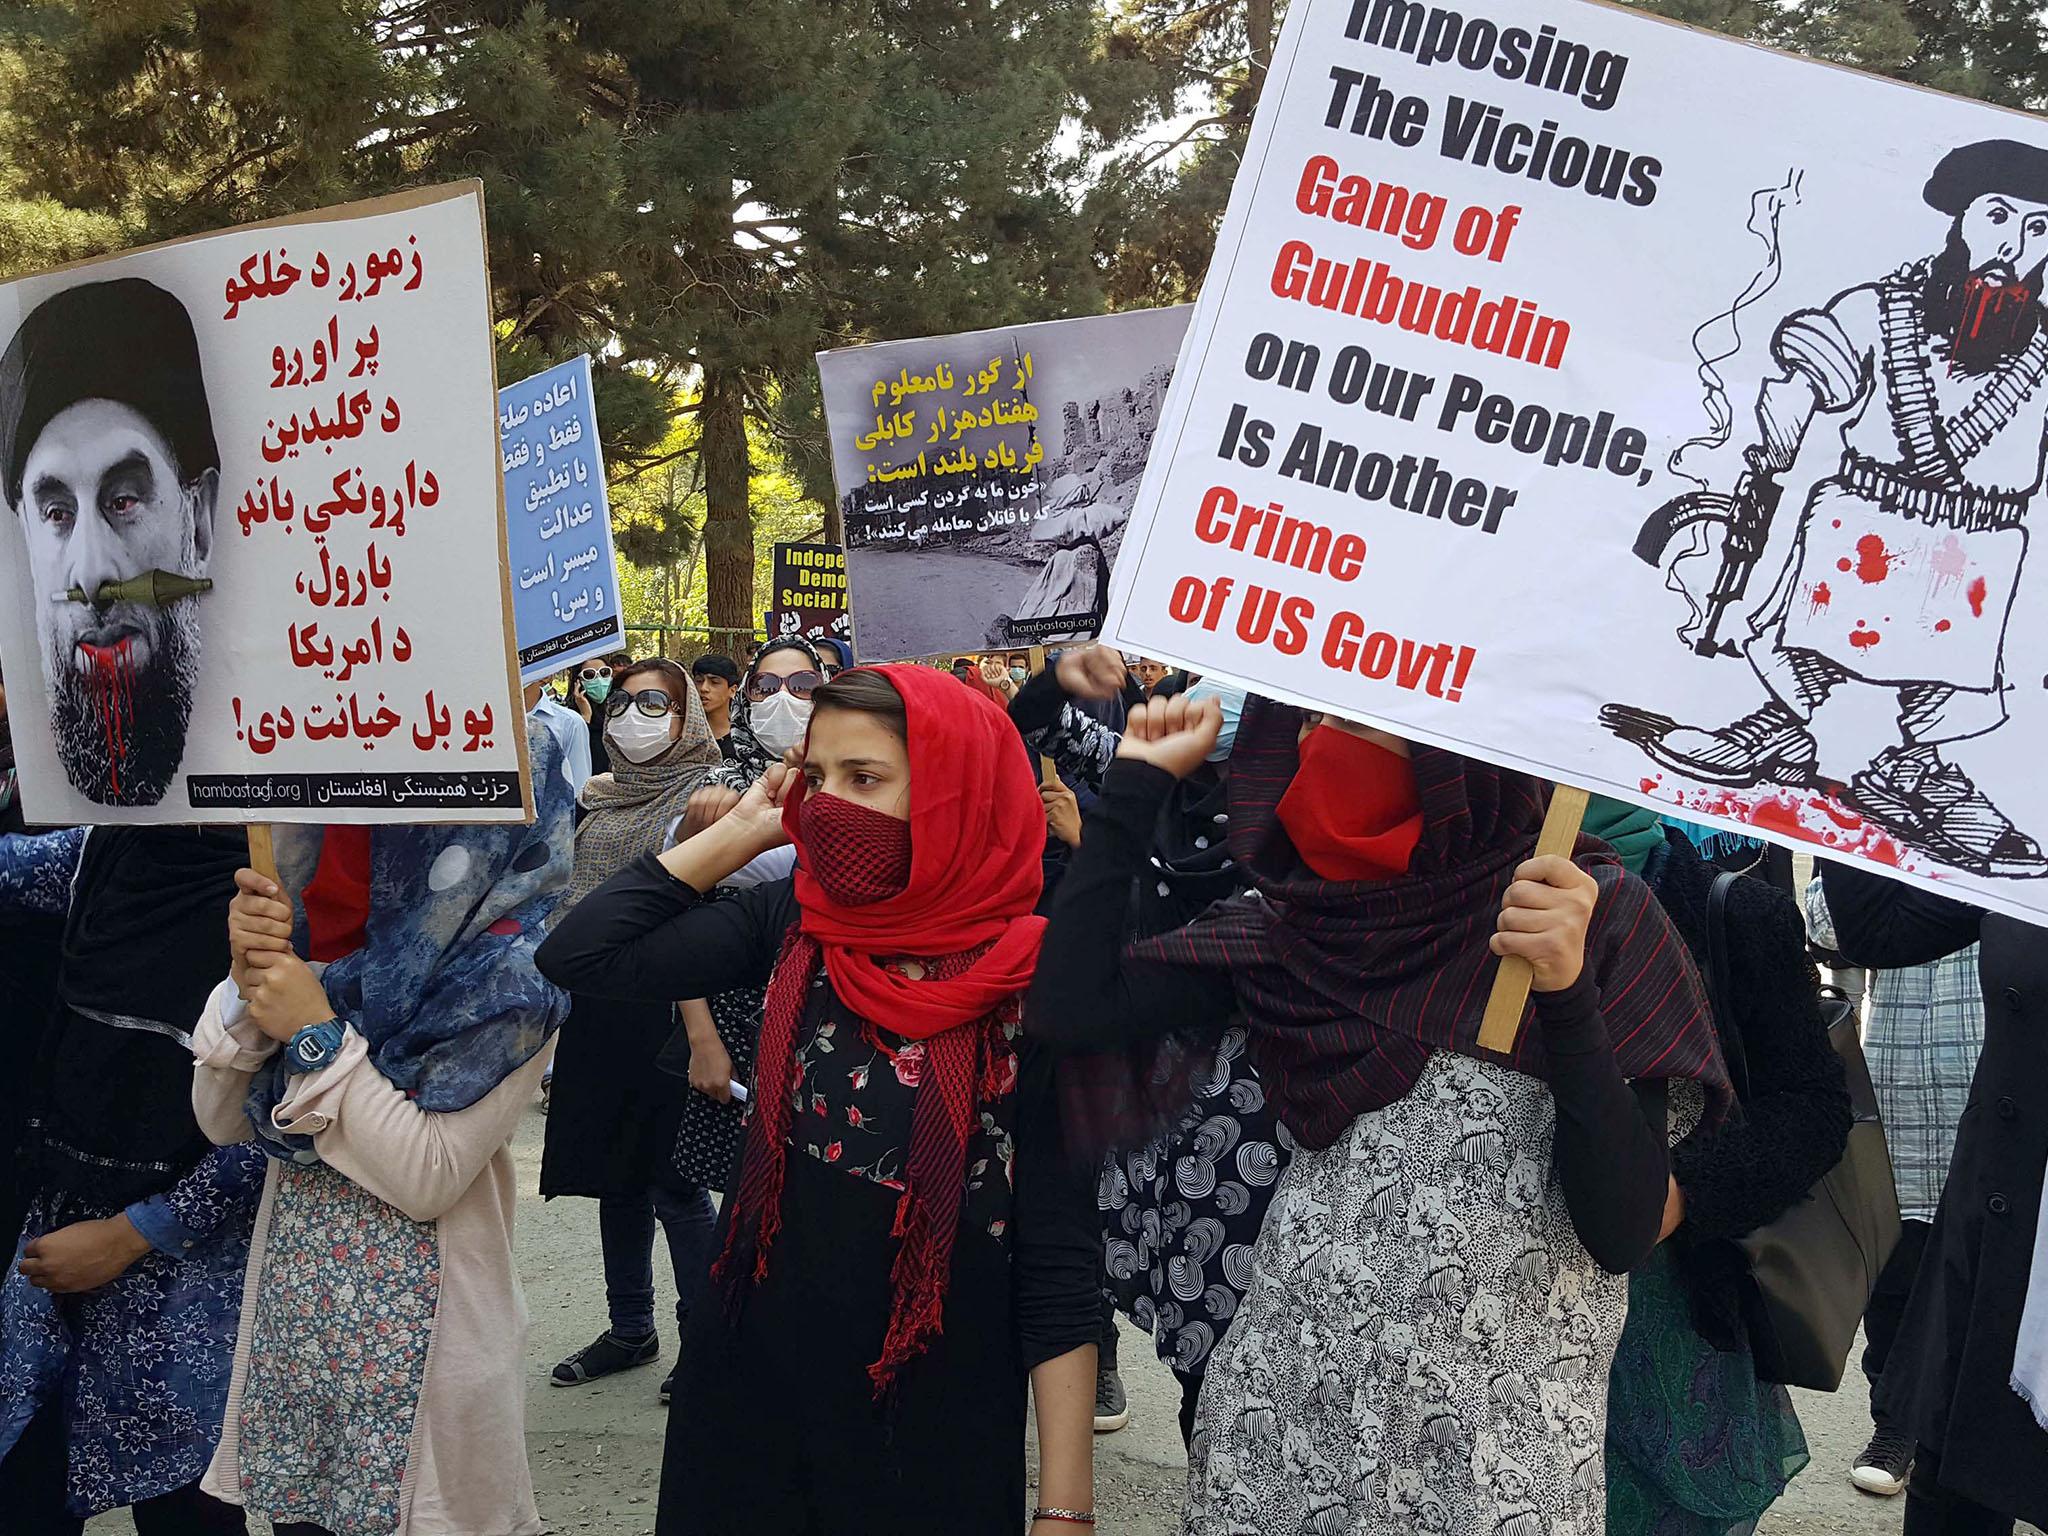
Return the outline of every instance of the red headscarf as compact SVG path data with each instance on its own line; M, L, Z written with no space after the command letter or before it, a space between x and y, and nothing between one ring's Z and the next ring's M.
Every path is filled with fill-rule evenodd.
M734 1215L716 1271L736 1304L747 1277L763 1278L778 1227L795 1070L795 1037L814 975L822 962L841 1004L881 1029L929 1043L895 1232L904 1240L892 1270L893 1307L882 1355L870 1368L878 1394L941 1327L953 1239L964 1194L966 1147L1000 1014L1018 1007L1035 965L1045 923L1031 913L1041 891L1044 814L1029 760L1005 711L946 674L915 666L874 667L903 698L907 720L912 854L908 881L899 893L857 906L834 901L807 869L800 780L785 803L784 825L800 856L794 885L801 912L768 989L757 1062L757 1092ZM930 962L918 981L876 963L884 957L919 957ZM752 1266L733 1262L744 1233L752 1241Z

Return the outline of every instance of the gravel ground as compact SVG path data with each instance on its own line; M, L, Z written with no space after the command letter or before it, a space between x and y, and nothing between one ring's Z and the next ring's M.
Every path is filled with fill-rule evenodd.
M673 1357L673 1328L664 1335L664 1362L581 1388L555 1389L546 1382L550 1364L592 1339L605 1323L594 1201L527 1198L519 1215L518 1251L532 1316L528 1439L541 1510L559 1536L652 1536L656 1481L667 1414L656 1399L657 1386ZM1169 1373L1153 1359L1145 1339L1128 1331L1121 1352L1134 1420L1124 1431L1097 1439L1098 1504L1104 1536L1163 1536L1172 1531L1186 1466L1177 1427L1178 1390ZM1846 1480L1847 1463L1868 1437L1867 1392L1855 1372L1837 1395L1799 1394L1798 1408L1813 1449L1813 1464L1762 1522L1764 1536L1889 1536L1902 1525L1903 1503L1861 1496ZM536 1188L543 1122L536 1106L523 1124L515 1145L521 1189ZM128 1536L134 1528L124 1513L93 1521L90 1536ZM664 1276L657 1315L671 1318L672 1290Z

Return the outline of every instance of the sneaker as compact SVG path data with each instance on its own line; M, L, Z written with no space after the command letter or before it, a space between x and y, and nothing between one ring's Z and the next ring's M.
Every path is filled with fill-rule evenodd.
M551 1385L570 1386L587 1383L623 1370L654 1362L660 1353L658 1335L651 1334L641 1340L622 1340L608 1330L589 1345L557 1364L550 1374Z
M1130 1410L1126 1394L1116 1368L1107 1368L1098 1371L1094 1416L1094 1431L1099 1434L1119 1431L1127 1425L1130 1419Z
M1852 1483L1863 1492L1884 1497L1893 1497L1904 1491L1915 1454L1915 1443L1910 1435L1889 1428L1879 1428L1853 1464L1850 1475Z

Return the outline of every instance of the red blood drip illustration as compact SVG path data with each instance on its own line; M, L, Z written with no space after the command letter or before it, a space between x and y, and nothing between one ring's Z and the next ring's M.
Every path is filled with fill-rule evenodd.
M1850 645L1860 650L1866 650L1880 643L1883 637L1879 631L1866 627L1864 621L1859 621L1857 627L1848 637Z
M1861 581L1867 584L1882 583L1890 573L1890 556L1881 537L1875 534L1867 534L1858 539L1855 572Z
M1987 594L1987 583L1984 577L1980 576L1973 580L1967 590L1967 596L1973 617L1982 617Z
M124 636L112 646L79 645L88 662L94 711L98 717L106 749L110 786L117 797L122 791L121 772L133 726L133 636Z

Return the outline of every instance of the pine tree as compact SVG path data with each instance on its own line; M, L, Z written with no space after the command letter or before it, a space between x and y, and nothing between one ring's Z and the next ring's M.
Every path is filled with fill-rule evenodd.
M712 620L732 641L755 623L748 422L769 426L813 487L823 484L811 353L850 340L937 332L1099 308L1094 234L1075 208L1086 136L1065 135L1090 93L1115 94L1093 0L96 0L14 6L2 44L20 53L25 81L7 92L4 147L26 201L112 220L128 238L175 235L449 177L479 175L485 184L504 377L586 349L605 358L598 395L606 454L624 474L665 468L676 391L691 384ZM111 242L112 224L73 235Z

